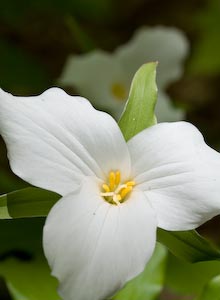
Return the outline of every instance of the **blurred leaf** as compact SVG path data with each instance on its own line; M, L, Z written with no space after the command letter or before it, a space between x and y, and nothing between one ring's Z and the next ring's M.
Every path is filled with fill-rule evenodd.
M198 300L220 300L220 275L218 275L209 282L205 287L202 293L197 299Z
M70 0L66 2L70 5L68 7L70 13L88 21L89 20L96 23L104 22L105 23L111 20L115 13L113 5L113 0L104 0L106 1L100 0L92 0L94 1L89 0L73 1Z
M3 89L10 90L10 92L21 93L37 92L47 88L50 82L46 73L45 69L41 66L39 62L35 61L35 59L14 45L8 43L1 40L0 45L0 66L1 74L0 78L1 82L1 86Z
M0 263L1 272L7 280L9 289L12 293L12 295L17 295L17 299L37 300L42 299L52 300L59 299L58 295L56 293L57 284L55 279L50 276L50 271L45 260L43 256L35 256L34 260L30 262L24 262L18 261L14 259L9 259L6 261Z
M4 277L13 296L16 294L20 296L19 300L37 300L41 299L54 300L58 300L59 298L56 292L57 284L56 279L50 276L50 271L45 258L44 257L42 247L42 231L44 223L44 219L40 218L33 219L1 220L0 223L1 228L0 235L0 275Z
M166 288L173 292L177 294L184 294L186 298L192 299L192 296L196 296L200 295L204 287L207 283L210 280L216 275L220 274L220 262L218 261L201 262L193 264L184 261L179 259L173 255L170 254L168 258L167 265L167 270L165 278L165 284ZM179 299L177 296L175 299ZM208 299L212 300L212 298Z
M20 179L21 178L16 178L16 177L13 173L9 174L3 170L1 170L0 173L0 194L10 192L8 191L16 190L27 187L28 184ZM1 203L1 200L0 202ZM1 204L0 205L1 207Z
M188 231L181 231L171 232L160 229L158 229L157 240L163 244L176 256L189 262L195 262L213 260L220 260L220 251L214 247L211 243L200 235L194 230Z
M156 104L157 96L156 73L157 62L151 62L143 65L136 73L133 79L130 90L128 101L126 105L125 109L119 121L119 125L126 140L128 140L135 135L144 129L150 127L156 123L156 118L154 114L154 109Z
M53 192L33 187L23 189L19 190L0 196L0 219L32 217L46 216L53 205L59 200L61 196Z
M28 300L27 298L14 288L10 282L7 282L7 287L10 292L10 293L13 298L13 300Z
M2 256L5 253L14 249L18 249L26 251L26 250L33 254L35 250L36 251L42 250L42 231L45 220L45 218L32 218L28 219L22 219L4 220L0 220L0 261L4 260ZM0 269L0 275L1 273L1 267Z
M85 31L83 31L79 24L73 16L66 16L65 21L67 26L71 32L73 37L73 38L77 44L79 49L83 52L86 52L95 49L96 47L94 43L94 42L89 35L87 35Z
M12 300L10 293L8 289L7 284L2 276L0 276L0 299L3 300Z
M139 276L135 278L126 285L124 289L119 292L113 299L116 300L144 300L142 299L152 300L157 299L163 287L164 279L165 275L166 265L167 252L165 247L160 244L157 244L156 248L152 257L145 269Z
M195 27L197 27L198 35L193 50L189 66L189 71L193 74L212 74L220 72L220 36L219 32L220 24L220 0L210 0L206 1L206 5L203 11L199 11L195 18Z
M75 16L86 19L88 21L95 21L93 22L106 21L111 20L111 17L114 16L114 9L113 4L114 0L92 0L94 1L88 0L75 1L69 0L62 1L58 0L40 0L36 1L24 0L20 0L19 2L12 0L6 1L1 1L0 13L0 17L6 22L12 25L21 23L23 19L27 17L34 12L40 14L50 12L52 16L55 15L63 16L66 14L72 14Z

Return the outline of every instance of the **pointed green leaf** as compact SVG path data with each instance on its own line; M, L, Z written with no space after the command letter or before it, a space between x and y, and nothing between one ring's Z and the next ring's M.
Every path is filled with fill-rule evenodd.
M137 277L135 278L126 285L124 289L119 292L113 299L116 300L141 300L145 299L150 300L158 299L158 297L163 287L165 277L166 265L167 256L167 252L165 247L158 243L152 257L144 271Z
M151 62L143 65L136 73L133 79L130 90L128 101L124 111L119 122L119 125L126 140L128 140L135 135L141 131L155 124L156 120L154 113L157 97L156 72L157 62Z
M194 262L213 260L220 260L220 250L216 249L211 243L200 235L194 230L188 231L175 232L171 232L160 229L158 230L157 240L163 244L176 256L189 262L196 263Z
M23 189L19 190L0 196L0 219L18 218L29 217L33 217L46 216L53 205L59 200L61 196L53 192L33 187Z

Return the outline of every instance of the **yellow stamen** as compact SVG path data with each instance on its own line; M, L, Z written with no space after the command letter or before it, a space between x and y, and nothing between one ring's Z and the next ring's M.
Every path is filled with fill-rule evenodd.
M118 186L120 182L121 178L120 173L120 171L117 171L115 174L115 185L117 185Z
M121 201L122 199L120 194L117 194L116 196L118 201Z
M130 192L131 192L132 188L132 186L128 186L127 188L122 189L121 193L120 191L121 199L124 199L126 195Z
M103 191L99 194L108 202L112 204L119 205L123 202L124 202L125 198L132 190L136 183L133 181L128 181L124 183L121 184L121 176L120 171L112 171L109 173L109 177L108 179L109 183L108 184L104 183L102 186Z
M115 188L115 177L116 177L114 172L110 172L109 175L109 187L111 191Z
M127 184L125 185L130 186L134 186L136 183L133 181L129 181L125 183Z
M103 184L102 187L105 191L106 192L110 192L110 189L108 185L107 184Z

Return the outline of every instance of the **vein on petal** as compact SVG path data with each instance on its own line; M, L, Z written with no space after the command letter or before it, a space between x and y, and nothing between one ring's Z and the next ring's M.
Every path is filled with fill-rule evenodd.
M44 134L39 138L37 138L41 141L44 141L46 145L50 145L51 148L55 150L61 155L66 158L67 161L72 163L75 166L85 175L92 175L95 173L87 166L89 165L85 164L83 160L74 152L62 141L53 134L55 133L52 133L48 130L46 130L41 126L37 123L33 121L33 120L26 116L25 117L33 123L37 128L41 130L45 133L45 131L49 135L57 142L61 145L64 146L67 151L65 152L69 152L70 156L66 156L66 153L62 152L60 152L60 149L57 149L56 144L55 142L53 145L49 144L49 140L46 140L43 138ZM20 126L22 129L28 131L26 132L31 132L29 128L28 127L24 128L22 124L18 124L17 122L16 126ZM77 156L77 161L75 158L72 162L71 156L76 158ZM64 148L61 149L64 150ZM84 170L87 169L87 171Z

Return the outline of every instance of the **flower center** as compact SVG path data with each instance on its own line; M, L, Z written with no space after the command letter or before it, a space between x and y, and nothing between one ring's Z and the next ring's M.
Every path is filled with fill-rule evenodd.
M132 190L135 185L135 181L128 181L122 184L121 183L121 176L120 171L110 171L109 174L108 178L108 182L103 184L102 186L102 190L103 190L100 195L108 202L112 204L119 205L125 201L127 196Z
M113 83L111 87L111 91L113 95L116 99L117 100L121 101L125 101L127 97L127 90L125 86L126 85L124 85L120 83L116 82L114 83Z

